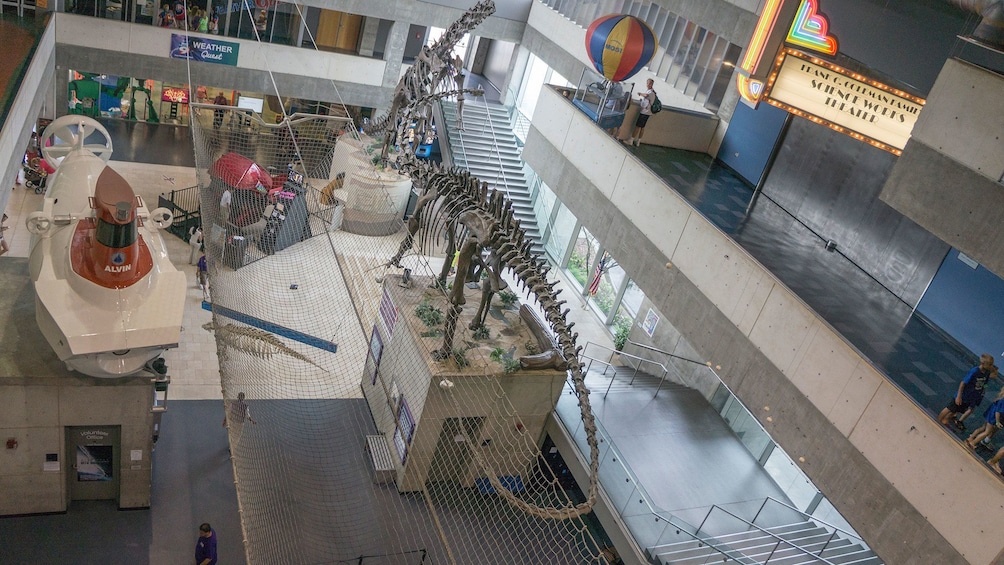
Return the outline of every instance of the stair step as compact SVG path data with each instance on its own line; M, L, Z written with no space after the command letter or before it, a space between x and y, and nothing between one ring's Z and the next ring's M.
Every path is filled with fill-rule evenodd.
M481 105L464 103L463 114L466 116L470 115L482 117L487 116L491 116L496 119L501 120L509 120L509 113L503 106L494 107L487 109ZM443 113L456 114L456 104L451 104Z
M882 562L872 551L864 549L859 546L854 547L858 547L858 551L845 553L837 556L831 557L824 555L825 558L836 565L881 565Z
M830 541L827 545L825 542L812 544L809 546L801 546L805 549L809 551L815 556L825 546L827 550L847 547L850 552L861 548L857 545L854 545L848 540L840 538ZM771 565L800 565L805 562L806 554L799 552L795 552L788 554L776 554L770 560ZM813 559L814 563L819 559Z
M788 546L777 547L780 539L759 530L748 530L739 532L717 536L714 541L717 546L740 553L753 558L759 555L765 557L773 551L782 552L779 558L788 555L787 551L803 555L805 553ZM769 532L787 541L798 545L816 543L820 549L829 537L828 531L810 522L804 522L771 528ZM649 553L657 556L665 563L677 563L684 559L700 556L706 557L714 555L721 555L719 551L707 546L699 546L697 540L690 540L649 549ZM633 376L633 370L624 370L621 377L629 382ZM658 379L649 377L657 387ZM640 383L639 379L635 378L635 384Z
M450 139L451 143L461 141L465 144L469 143L476 144L478 143L488 145L497 144L499 147L506 146L514 148L518 146L515 135L500 133L497 129L494 132L490 130L483 131L478 127L473 127L469 124L465 122L465 129L461 132L455 132L450 134Z
M485 156L490 160L496 160L503 158L511 160L514 164L518 162L520 167L522 167L522 151L512 143L493 144L492 140L484 141L480 141L467 138L462 140L451 136L450 140L450 146L457 148L456 151L458 157L473 155Z
M499 147L493 147L489 145L479 146L475 144L468 143L463 145L463 150L458 152L457 158L460 160L467 158L472 157L489 162L499 163L500 162L504 165L519 169L523 169L523 162L520 152L512 148L503 146Z
M512 125L508 110L500 104L465 103L463 110L464 131L457 131L456 101L443 100L441 104L442 114L447 126L440 131L448 134L452 160L455 166L465 169L495 190L502 190L511 202L513 217L517 219L530 241L534 252L543 255L544 247L540 241L541 231L537 226L529 184L518 140L512 131Z
M508 166L504 164L500 167L495 156L484 156L478 159L478 156L469 154L465 155L461 154L454 160L458 165L473 170L478 170L481 174L486 174L492 177L499 175L504 171L506 176L518 175L523 176L525 171L520 167Z
M714 541L715 545L725 551L733 551L756 560L761 556L764 560L773 553L771 560L773 564L775 557L780 558L791 555L805 555L805 552L794 548L784 541L769 535L762 533L756 537L737 539L722 539L730 536L717 536ZM701 555L706 556L720 554L722 552L706 545L702 547L693 547L670 552L660 551L657 556L676 563L680 558L688 558ZM814 539L819 538L819 549L826 540L829 534L821 533L807 539ZM801 546L797 539L790 542Z

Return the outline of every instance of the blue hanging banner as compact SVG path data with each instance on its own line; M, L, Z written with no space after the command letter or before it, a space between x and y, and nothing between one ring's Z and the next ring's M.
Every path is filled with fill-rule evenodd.
M190 36L179 34L172 34L170 57L175 58L229 65L237 66L239 44L196 36Z

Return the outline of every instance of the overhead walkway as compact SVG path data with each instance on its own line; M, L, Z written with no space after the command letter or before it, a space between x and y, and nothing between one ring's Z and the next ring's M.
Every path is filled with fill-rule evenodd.
M23 17L16 17L16 12L5 7L0 17L0 36L3 40L4 55L0 59L0 128L6 121L8 112L20 86L28 65L38 46L47 18Z

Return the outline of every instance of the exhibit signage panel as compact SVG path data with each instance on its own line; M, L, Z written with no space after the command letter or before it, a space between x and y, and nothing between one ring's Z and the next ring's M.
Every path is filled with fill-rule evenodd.
M195 61L206 62L236 66L238 58L239 44L237 43L195 36L189 36L181 34L172 34L170 58L188 59Z
M776 74L770 78L766 102L898 155L905 146L924 104L924 100L840 67L790 49L785 49Z
M175 103L188 104L189 102L189 92L187 88L168 87L164 87L162 91L162 101Z

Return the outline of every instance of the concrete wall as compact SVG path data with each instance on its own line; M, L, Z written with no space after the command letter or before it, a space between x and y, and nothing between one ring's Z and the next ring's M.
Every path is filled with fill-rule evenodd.
M770 433L887 563L991 563L999 556L1004 543L985 526L995 520L1004 502L1004 484L889 381L755 260L696 211L554 91L543 90L524 154L529 164L589 230L618 258L619 263L701 358L722 366L720 375ZM597 152L607 156L601 163L594 159Z
M122 379L111 382L93 378L75 376L63 369L60 376L0 378L0 438L17 438L19 446L0 455L0 491L7 493L0 498L0 515L63 512L69 505L68 480L72 480L75 453L66 452L64 428L68 426L121 426L121 448L115 471L120 482L119 508L144 508L150 506L152 464L151 459L153 417L151 411L153 385L145 378ZM58 471L44 471L45 454L58 454L59 464ZM141 461L132 461L129 455L133 449L141 452Z
M1000 180L1004 177L1004 95L1004 77L954 59L946 62L914 128L912 137L889 175L880 195L881 199L951 245L977 260L999 276L1004 276L1004 239L989 236L988 230L999 224L1004 201Z
M442 294L429 290L431 280L426 277L416 278L411 289L402 289L399 276L387 278L384 288L399 315L393 333L388 335L382 323L377 321L385 345L378 378L374 385L365 374L361 384L377 429L392 441L396 427L394 411L397 393L406 399L416 426L405 465L394 459L398 468L397 485L401 492L419 491L428 480L452 479L453 471L457 472L456 480L466 487L472 486L474 480L487 474L473 459L455 465L455 461L445 461L437 450L444 425L449 418L484 418L472 441L480 447L481 455L496 475L524 475L529 463L536 457L545 424L558 400L566 378L565 372L552 370L518 371L503 375L499 364L488 358L493 343L483 342L471 349L465 349L469 365L459 369L453 360L436 361L431 352L442 344L442 336L422 336L428 329L414 314L417 305L427 301L445 313L448 306ZM488 321L492 336L509 327L513 334L497 344L507 351L510 345L533 339L525 325L503 324L490 317ZM475 309L466 308L458 323L457 347L462 349L464 332ZM503 314L514 321L520 316L514 310ZM439 386L444 379L454 384L445 390ZM473 293L469 293L468 305L475 303Z
M487 41L490 41L482 73L491 83L504 92L508 86L508 79L516 49L516 45L510 42L492 41L482 39L479 43L479 47Z
M66 369L46 343L35 322L34 292L28 277L26 258L3 257L0 261L0 310L9 315L0 326L0 439L16 438L19 444L15 450L0 447L0 515L58 512L65 511L69 502L67 488L75 455L65 450L64 426L121 426L120 457L116 469L120 483L119 508L141 508L150 506L153 386L147 378L100 379L81 376ZM44 471L45 454L58 454L58 471ZM129 453L137 449L142 457L134 462Z
M628 343L624 348L624 352L665 366L668 370L666 377L669 381L686 386L699 392L710 402L715 393L721 387L721 381L711 369L705 365L705 361L680 332L670 323L651 299L646 295L640 306L638 316L630 331L629 341L651 347L676 356L700 362L696 363L670 357L662 353ZM660 319L650 337L641 326L650 308ZM641 365L641 371L653 373L652 365ZM624 361L631 366L636 366L638 362L632 359Z

